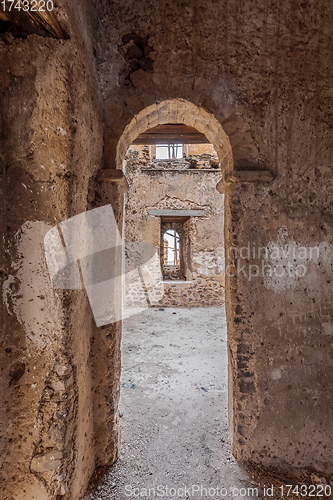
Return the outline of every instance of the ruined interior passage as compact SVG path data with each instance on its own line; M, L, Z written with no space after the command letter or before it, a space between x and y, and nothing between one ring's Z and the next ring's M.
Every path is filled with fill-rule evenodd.
M293 499L285 485L293 485L293 498L329 498L333 491L333 287L333 189L332 160L333 2L324 0L172 0L2 0L0 4L0 500L81 500L98 477L106 477L91 493L93 498L124 498L126 482L149 485L158 480L173 486L196 479L227 487L240 484L246 489L239 496L253 498L248 481L264 495L264 483L272 488L266 497ZM226 401L226 347L227 353L228 405Z
M131 495L140 494L148 499L149 488L153 499L153 491L165 494L165 498L172 498L173 491L187 486L194 498L201 498L197 486L209 489L225 488L229 492L234 491L235 497L253 498L260 495L250 475L238 465L231 452L228 423L227 358L227 328L224 306L201 308L150 308L125 320L123 324L121 395L120 404L121 450L119 460L112 470L102 476L85 500L111 499L124 500Z

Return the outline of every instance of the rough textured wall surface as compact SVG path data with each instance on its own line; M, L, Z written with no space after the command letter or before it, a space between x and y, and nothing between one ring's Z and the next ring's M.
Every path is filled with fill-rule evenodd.
M166 99L185 99L204 109L218 120L229 137L236 170L267 169L275 176L272 184L234 183L227 189L225 199L226 222L225 227L226 245L238 250L249 245L266 248L292 246L311 248L321 244L322 252L316 261L308 259L306 276L282 280L279 284L261 275L249 280L248 272L237 272L237 264L262 264L262 258L247 257L248 261L234 254L226 258L230 273L225 287L229 334L230 392L230 418L234 451L237 457L301 475L312 469L332 475L333 457L329 450L333 432L331 394L332 341L331 330L332 306L332 272L331 263L332 225L331 132L332 122L332 61L330 55L332 35L332 5L324 0L303 2L291 0L253 1L204 1L156 3L146 0L136 4L130 1L110 3L100 2L102 10L98 54L101 89L105 102L105 158L112 166L120 133L144 107ZM124 36L132 33L148 39L152 69L135 69L126 50L128 39ZM276 260L268 258L269 263L279 272ZM292 258L288 263L292 269L295 262Z
M57 39L34 35L20 38L7 34L0 36L0 100L1 104L0 133L1 233L1 284L2 288L0 362L1 369L0 442L0 498L15 499L80 498L97 464L113 463L117 450L114 417L117 393L118 354L119 350L113 328L96 329L85 291L66 291L52 288L45 260L44 236L51 227L96 205L95 186L91 179L102 164L103 142L102 109L98 94L97 74L93 57L94 33L92 29L95 11L81 2L80 6L63 3L57 11L57 16L68 35L67 39ZM106 376L109 380L107 392L103 381Z
M216 190L216 186L221 177L220 170L210 170L209 158L206 162L207 170L189 170L189 163L184 160L163 161L159 160L148 161L144 158L140 158L138 152L129 150L126 159L125 173L130 187L126 196L125 221L125 241L129 243L143 241L147 241L155 246L156 257L152 263L152 272L156 273L156 261L161 262L161 217L148 214L148 209L191 210L203 210L205 215L198 217L192 217L183 224L184 254L184 278L178 283L172 279L164 280L159 295L159 300L154 301L154 306L191 306L195 307L224 304L224 286L225 282L224 267L224 197ZM138 284L137 280L125 279L126 306L146 306L146 290Z

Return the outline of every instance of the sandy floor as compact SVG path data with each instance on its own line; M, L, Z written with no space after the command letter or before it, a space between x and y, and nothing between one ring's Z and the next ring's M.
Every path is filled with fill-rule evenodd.
M122 345L123 361L121 386L122 392L120 409L121 415L121 445L119 461L95 486L86 499L167 498L252 498L256 495L254 483L235 461L231 453L228 430L227 405L227 367L226 322L225 313L222 307L185 309L181 308L150 309L125 320Z

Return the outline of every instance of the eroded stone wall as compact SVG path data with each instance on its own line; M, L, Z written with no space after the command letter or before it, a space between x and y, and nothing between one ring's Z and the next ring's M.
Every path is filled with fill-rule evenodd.
M148 106L152 106L151 126L146 119L147 128L176 117L183 123L195 127L195 122L209 133L216 129L205 124L200 110L194 119L184 105L178 115L172 106L159 106L166 100L187 101L203 109L221 124L230 141L235 171L269 170L275 179L270 183L231 182L225 193L226 246L240 249L249 245L270 248L273 244L312 247L326 244L326 249L332 246L331 108L332 90L330 83L332 76L331 47L333 6L325 0L302 2L288 0L264 2L215 1L156 4L143 0L133 16L133 3L127 0L120 5L104 5L101 26L99 51L102 89L106 104L105 156L112 164L122 130L133 120L140 124L139 115ZM304 476L311 470L332 475L333 459L328 450L333 437L332 412L329 395L333 390L330 374L333 356L330 329L332 314L332 267L321 263L324 258L308 262L306 277L281 281L278 286L261 275L249 280L248 272L237 272L238 264L261 264L262 259L250 257L250 262L227 255L226 302L228 323L230 400L229 411L234 452L238 458ZM149 37L153 67L151 71L137 70L131 73L129 81L123 83L122 74L128 75L128 61L116 50L122 43L122 36L130 32ZM209 139L217 149L221 140ZM281 244L280 231L289 236ZM107 20L112 18L112 31Z
M172 306L199 307L223 304L225 284L224 265L224 238L223 229L224 215L223 196L217 192L216 185L222 176L219 169L211 169L210 160L215 159L213 155L203 153L195 158L202 158L202 169L190 169L188 160L152 160L140 156L140 152L129 149L126 158L125 172L129 185L125 213L125 239L128 243L146 241L155 245L156 256L152 265L155 273L156 261L160 263L162 284L158 293L158 299L151 305L158 306ZM149 209L172 210L203 210L205 215L198 217L191 217L181 225L182 229L178 231L183 240L184 256L185 262L177 272L171 272L171 265L166 273L162 262L161 229L161 217L149 215ZM155 285L141 287L139 280L125 279L125 295L127 307L143 307L147 305L146 297Z

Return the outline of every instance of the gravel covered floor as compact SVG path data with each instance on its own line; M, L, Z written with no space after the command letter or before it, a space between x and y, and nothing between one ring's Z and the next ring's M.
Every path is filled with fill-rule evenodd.
M231 453L228 429L227 402L227 355L225 311L223 307L203 308L171 308L146 310L124 321L122 348L121 402L120 406L121 440L120 455L118 463L98 480L85 498L86 500L140 498L224 498L227 490L227 497L252 498L257 495L251 489L256 486L236 462Z

